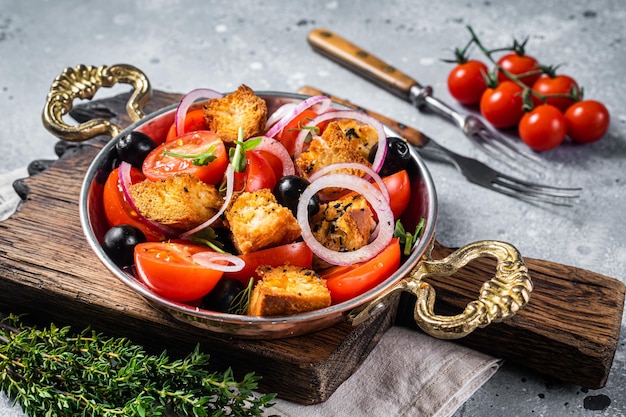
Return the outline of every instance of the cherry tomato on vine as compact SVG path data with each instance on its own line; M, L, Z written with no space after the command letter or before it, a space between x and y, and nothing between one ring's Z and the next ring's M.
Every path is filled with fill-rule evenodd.
M480 109L481 113L487 121L497 128L507 128L517 125L524 113L523 107L522 88L518 85L511 81L503 81L495 88L488 88L483 94L480 101Z
M519 124L519 135L523 142L532 149L538 151L544 151L552 149L560 145L564 140L567 128L565 118L559 109L549 104L543 104L526 113L522 118Z
M534 57L524 54L521 55L516 52L512 52L501 57L496 63L505 70L515 75L524 74L530 72L537 72L537 74L525 76L520 78L520 81L530 87L532 86L541 75L539 63ZM502 82L510 79L503 71L498 71L498 81Z
M532 86L532 90L533 90L544 96L555 95L567 95L579 91L579 87L576 81L571 76L560 74L552 77L548 75L541 76ZM546 97L545 103L552 105L558 108L563 112L574 103L574 99L563 97ZM542 100L534 95L531 96L536 107L544 103Z
M567 124L567 135L574 141L580 143L590 143L598 140L604 136L609 128L610 120L610 115L607 108L600 102L593 100L584 100L575 103L569 107L564 116Z
M460 103L466 105L473 105L479 103L483 93L487 88L485 76L489 71L487 65L480 61L476 60L467 60L466 62L458 64L449 74L447 81L448 88L451 95Z
M223 275L223 272L202 266L194 261L192 257L195 253L207 251L206 247L189 243L168 241L164 242L148 242L135 245L134 256L137 275L146 286L156 293L170 300L182 302L197 300L211 291Z
M154 181L165 179L169 176L177 173L186 172L209 184L217 184L222 180L224 172L228 164L228 155L223 142L215 132L205 131L190 132L163 144L154 149L145 159L142 168L144 175L150 180ZM196 164L195 162L209 152L215 159L204 164Z

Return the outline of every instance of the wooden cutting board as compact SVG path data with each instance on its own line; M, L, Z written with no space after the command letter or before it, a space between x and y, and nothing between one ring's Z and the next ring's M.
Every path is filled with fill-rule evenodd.
M180 322L154 308L110 274L88 247L80 226L78 212L79 191L86 169L108 138L100 137L81 144L57 143L58 161L36 161L30 167L41 172L14 184L24 201L16 213L0 224L0 312L28 313L27 319L36 324L74 325L79 331L88 326L108 335L128 337L156 352L165 349L173 356L184 355L197 344L212 355L212 363L217 367L231 366L238 376L251 370L262 376L260 390L278 393L280 397L302 404L309 404L325 401L359 366L391 325L415 327L411 320L414 301L409 296L402 296L382 314L357 327L341 324L309 335L279 340L244 340L213 334ZM625 286L617 280L584 270L536 259L526 259L535 287L530 303L512 319L492 325L456 342L513 362L556 379L595 390L605 385L616 349L624 304ZM431 280L439 296L438 310L443 313L459 312L475 295L486 277L492 275L494 264L490 259L480 259L471 263L452 277ZM124 109L128 94L77 106L71 114L78 121L100 117L109 118L122 127L128 124ZM156 91L145 112L149 113L177 101L181 95ZM443 257L454 250L436 245L434 257Z

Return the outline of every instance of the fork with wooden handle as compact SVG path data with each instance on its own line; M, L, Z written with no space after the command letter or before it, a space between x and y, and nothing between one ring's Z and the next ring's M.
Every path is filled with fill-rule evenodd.
M561 206L571 206L572 199L578 198L581 188L564 188L534 183L515 178L497 171L477 160L460 155L446 148L416 129L385 116L359 106L310 86L304 86L298 90L299 93L309 95L323 95L328 97L333 101L350 108L359 110L377 119L403 138L425 156L439 160L444 160L452 163L470 182L498 192L527 202L544 203Z

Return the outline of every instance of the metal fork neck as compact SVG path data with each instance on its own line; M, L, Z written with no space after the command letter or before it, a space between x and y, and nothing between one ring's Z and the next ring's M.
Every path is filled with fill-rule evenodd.
M421 86L416 84L411 87L409 91L409 101L420 110L427 108L447 118L462 128L464 127L466 121L466 117L460 114L445 103L434 97L432 87L428 86Z

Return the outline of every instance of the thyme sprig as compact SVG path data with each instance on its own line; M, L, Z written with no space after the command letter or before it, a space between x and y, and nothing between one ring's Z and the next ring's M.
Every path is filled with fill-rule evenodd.
M23 326L17 316L9 315L0 322L0 389L17 402L28 415L40 417L81 416L123 417L165 416L173 413L183 416L203 417L208 416L262 416L264 408L271 407L275 394L256 395L253 390L257 389L259 377L250 372L237 382L231 369L222 372L208 371L209 355L200 352L198 347L184 359L172 360L164 352L159 355L150 355L141 347L124 338L110 338L87 329L76 335L67 327L60 328L52 325L42 330Z

